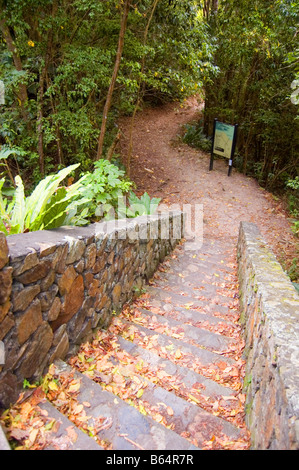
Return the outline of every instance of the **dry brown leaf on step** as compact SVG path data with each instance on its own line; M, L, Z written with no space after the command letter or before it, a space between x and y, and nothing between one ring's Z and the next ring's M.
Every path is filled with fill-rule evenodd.
M73 443L75 443L77 440L78 439L78 435L74 428L74 426L70 426L66 428L67 434Z

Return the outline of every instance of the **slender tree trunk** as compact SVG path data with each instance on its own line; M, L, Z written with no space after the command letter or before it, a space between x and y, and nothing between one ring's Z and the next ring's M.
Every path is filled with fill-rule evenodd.
M49 32L46 55L45 79L46 85L47 90L51 85L48 71L49 65L54 63L55 50L53 54L53 28L51 28ZM61 134L58 123L55 123L55 128L57 151L57 159L56 161L58 165L64 165L64 159L62 146L61 141L62 141ZM57 109L55 99L55 95L50 94L50 102L53 116L57 116ZM53 2L51 16L53 19L56 18L58 9L58 1L56 0ZM72 40L77 30L76 28L73 33L71 40Z
M19 55L8 27L6 24L5 19L0 19L0 30L6 43L7 49L12 55L13 60L15 67L18 72L23 70L21 59ZM28 100L27 89L25 83L20 83L17 96L19 103L21 107L23 117L27 123L29 118L27 111L25 107Z
M96 159L98 160L102 157L103 147L106 129L108 115L110 108L114 89L120 65L124 44L124 38L126 30L128 16L130 5L130 0L125 0L122 16L121 22L121 26L119 36L118 46L114 68L104 108L101 128L100 135L98 141L98 146Z
M38 109L37 114L37 131L38 143L37 147L39 158L39 162L40 172L43 177L45 172L44 157L43 134L42 124L43 118L43 104L44 88L46 73L46 65L44 65L41 70L40 74L39 83L39 87L37 101L37 105Z
M58 159L57 163L60 165L64 165L64 160L62 147L61 142L61 135L60 131L59 126L58 124L55 124L56 141L57 147L57 151ZM53 116L57 114L56 105L56 104L52 95L50 97L50 101L52 110L52 114ZM51 87L50 86L50 80L47 72L46 74L46 78L47 88Z
M131 158L133 147L133 130L134 126L135 118L137 112L144 93L144 87L141 91L141 84L142 76L144 71L145 63L145 53L142 58L142 61L139 81L138 86L137 98L134 110L132 115L130 127L129 142L128 154L127 159L127 174L130 175L130 166ZM151 12L144 32L143 43L144 47L146 45L149 28L155 11L158 3L161 0L154 0Z

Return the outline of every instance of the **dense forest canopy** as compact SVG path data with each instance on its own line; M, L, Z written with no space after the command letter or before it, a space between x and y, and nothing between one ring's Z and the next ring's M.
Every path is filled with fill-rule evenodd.
M97 142L102 122L103 109L106 101L118 51L119 35L126 4L129 8L121 59L113 92L111 112L108 117L105 145L108 146L116 132L115 123L120 113L132 113L141 87L143 99L158 100L179 99L199 89L202 85L199 64L210 64L212 53L208 38L207 26L199 20L197 2L182 1L178 2L161 1L124 2L120 0L40 0L9 0L1 2L1 77L5 84L6 95L5 104L1 110L1 143L17 147L26 153L18 156L19 168L35 172L37 179L45 172L62 165L80 162L85 170L97 156Z
M255 176L261 184L272 190L289 191L292 214L298 216L299 159L298 104L299 54L298 33L299 3L289 0L207 0L201 1L179 0L0 0L0 76L5 88L5 98L0 115L0 151L2 175L15 184L15 175L22 175L27 191L43 177L68 165L80 164L80 171L91 171L95 162L102 158L112 158L111 149L118 133L117 119L124 114L134 117L136 112L146 102L155 105L171 100L181 100L196 93L205 98L204 120L189 130L189 140L197 146L210 137L214 118L239 124L239 135L235 163L241 171Z

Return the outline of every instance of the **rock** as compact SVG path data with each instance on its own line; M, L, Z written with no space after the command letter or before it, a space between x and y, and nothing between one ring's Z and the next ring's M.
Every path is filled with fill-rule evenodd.
M48 290L54 282L55 280L55 271L53 270L51 270L47 276L41 281L41 290L44 291Z
M83 279L82 275L78 275L74 281L72 285L70 290L65 297L65 301L62 308L63 314L70 318L79 310L83 303L84 299L84 286Z
M0 323L1 323L9 311L11 307L11 303L8 299L4 304L0 306Z
M77 274L73 266L69 266L61 277L58 282L59 292L61 296L63 296L70 291L72 285L77 276Z
M44 278L49 272L51 268L51 262L48 260L44 260L29 270L18 276L16 276L16 280L26 285L27 284L31 284L36 282L39 280Z
M84 259L82 259L77 263L75 264L75 268L76 272L81 274L83 273L85 264Z
M88 291L88 295L92 297L95 297L99 292L99 280L95 279L93 279L89 286Z
M58 286L55 284L53 284L49 289L48 291L44 292L42 292L39 296L39 298L41 302L41 307L43 312L44 312L50 309L51 306L58 291Z
M58 261L56 267L56 272L60 274L62 274L63 273L65 269L66 261L68 253L68 246L67 244L62 247L62 251L61 251L59 260Z
M119 305L120 297L122 292L122 288L121 284L116 284L113 289L112 294L112 301L114 306L118 307Z
M13 307L15 312L24 310L29 306L32 301L40 292L40 287L37 283L36 285L30 286L25 288L20 291L13 293L12 298Z
M43 322L36 331L33 336L28 345L24 359L20 367L19 372L22 377L29 379L34 376L36 371L42 363L51 347L53 339L53 332L50 326L47 322Z
M85 320L91 317L93 313L94 309L93 310L94 299L91 297L86 297L84 301L82 306L79 311L71 320L68 324L67 328L69 336L71 342L77 343L78 337L80 337L83 332L83 327Z
M25 258L25 260L22 260L21 263L18 264L18 267L15 267L14 270L14 275L15 277L20 275L26 271L36 266L39 262L39 260L36 252L35 251L33 252L28 254Z
M48 312L47 318L49 322L55 321L58 317L60 313L61 309L61 302L59 298L60 297L55 297L55 298L51 307Z
M65 296L60 313L57 319L53 321L51 325L54 331L56 331L58 327L67 322L78 312L82 305L84 301L84 286L83 279L82 275L78 275L74 281L69 292Z
M2 340L7 334L15 325L15 323L12 315L11 314L9 315L10 314L6 315L3 321L1 322L0 327L0 340Z
M66 324L62 324L57 330L54 335L53 344L52 342L53 349L52 353L49 359L49 363L53 363L56 359L64 359L69 349L69 340L68 335L66 329Z
M0 380L0 408L7 408L11 406L11 403L13 403L17 401L19 394L18 384L17 379L15 375L9 372L8 372L4 374L4 375Z
M69 250L68 255L66 260L66 264L71 264L81 259L85 250L85 244L83 240L78 240L72 239L69 244Z
M95 274L100 272L106 265L106 254L102 254L101 256L97 258L95 263L94 264L92 272Z
M32 284L44 278L49 272L51 268L51 262L47 260L43 261L42 261L32 268L25 272L19 276L16 276L15 279L23 284Z
M106 294L99 296L99 298L96 302L95 307L97 311L103 310L101 309L106 306L106 305L110 299L109 298Z
M9 298L11 293L12 280L12 276L13 268L11 267L7 267L1 270L0 273L0 304L4 304Z
M0 269L1 269L8 263L9 257L9 251L7 243L6 238L3 232L0 232Z
M97 244L93 243L86 248L85 253L85 269L92 269L95 263L96 259L96 245Z
M20 317L16 322L18 339L20 345L26 342L30 336L41 324L43 320L42 315L40 302L37 298Z

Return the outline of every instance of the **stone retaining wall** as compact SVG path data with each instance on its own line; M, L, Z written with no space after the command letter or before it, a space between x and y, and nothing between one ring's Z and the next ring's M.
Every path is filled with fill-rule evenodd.
M253 449L290 450L299 449L299 297L289 278L284 272L254 224L246 223L241 223L239 235L238 252L240 295L242 314L242 322L245 331L247 368L245 384L247 397L246 402L246 416L248 428L251 432Z
M39 378L49 364L58 358L62 359L75 352L79 344L90 336L94 329L108 326L113 312L119 309L132 298L134 291L142 288L143 283L152 276L157 266L182 237L184 219L181 211L123 220L99 223L84 227L64 227L54 230L13 235L6 237L0 232L0 344L2 348L2 366L0 362L0 406L7 407L16 400L24 379L31 381Z

